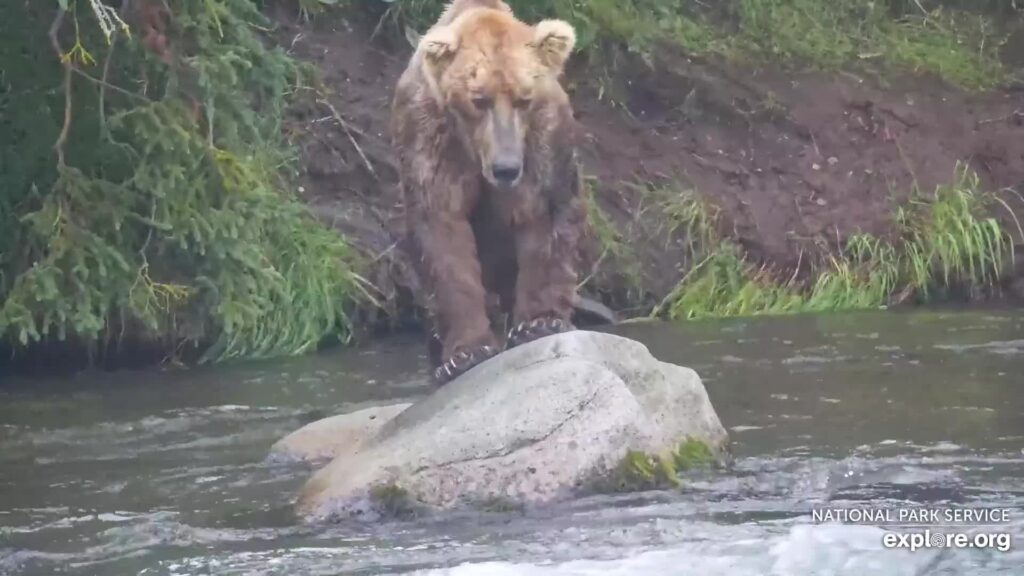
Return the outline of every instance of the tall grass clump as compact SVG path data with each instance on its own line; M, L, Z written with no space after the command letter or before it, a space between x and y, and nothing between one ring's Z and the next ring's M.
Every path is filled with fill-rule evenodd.
M1017 232L1024 238L1020 224L1012 210L995 195L980 192L978 175L964 165L958 165L953 183L936 188L933 197L916 196L909 206L897 211L897 220L905 236L904 246L906 281L926 299L934 289L965 288L974 293L992 288L998 281L1013 256L1013 243L1011 238L994 217L987 215L995 208L1004 208L1016 225Z
M718 243L719 233L719 209L706 201L692 190L680 190L675 188L662 186L652 189L648 187L648 192L655 195L657 205L668 224L667 235L672 236L682 236L689 260L696 262L709 247Z
M737 247L729 242L723 242L686 274L677 286L654 311L653 315L665 315L671 319L694 319L708 317L748 316L766 314L781 314L799 311L804 299L789 284L775 282L767 272L756 268L745 260Z
M830 255L814 266L810 279L798 280L794 274L787 279L775 271L757 267L746 260L737 246L728 239L706 237L699 249L702 258L688 270L673 290L654 311L653 315L677 319L850 310L879 308L911 298L926 302L958 292L977 297L993 291L1013 258L1013 239L990 213L994 208L1005 207L1023 238L1024 232L1009 207L995 195L980 190L977 174L960 164L951 184L938 187L930 197L916 195L910 203L897 211L897 237L890 241L863 234L849 236L838 254ZM681 222L684 228L694 220L690 217Z
M596 177L584 176L582 180L589 234L596 252L589 270L579 282L578 289L587 288L592 291L606 296L624 306L633 306L637 300L642 299L644 292L642 279L643 275L641 259L634 249L632 223L628 223L624 226L617 225L599 204L596 191L598 183Z
M343 239L319 225L293 195L288 179L292 154L280 128L288 95L302 84L303 72L281 49L266 47L259 35L267 23L251 0L208 0L173 4L166 27L170 49L161 55L143 47L144 30L129 36L116 28L108 41L94 29L87 2L69 2L62 19L54 20L59 3L6 3L3 20L23 22L26 33L4 40L30 56L32 64L16 70L16 92L35 96L12 102L17 111L37 116L39 137L22 128L5 147L5 155L29 142L34 148L22 151L34 165L31 173L21 173L0 201L4 214L16 214L2 231L0 338L24 346L69 339L92 346L124 338L159 346L170 355L186 351L201 361L294 354L312 349L326 337L348 338L351 327L347 312L360 293L356 255ZM51 52L45 33L53 21L60 55Z

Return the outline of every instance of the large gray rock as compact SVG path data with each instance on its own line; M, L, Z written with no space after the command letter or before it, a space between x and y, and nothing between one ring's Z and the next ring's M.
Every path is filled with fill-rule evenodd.
M696 373L689 369L657 361L642 344L622 337L579 330L544 338L510 350L480 365L400 413L380 428L376 435L343 452L311 478L298 496L297 511L308 520L372 513L382 491L434 508L448 508L464 503L500 501L535 505L566 496L615 467L630 450L661 454L687 440L698 440L719 451L727 444L727 436Z

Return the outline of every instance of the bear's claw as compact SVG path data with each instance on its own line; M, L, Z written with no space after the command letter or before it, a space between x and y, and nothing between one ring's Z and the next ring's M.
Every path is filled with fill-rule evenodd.
M510 349L543 337L575 330L575 327L568 321L558 318L545 317L526 322L522 322L510 330L507 336L506 349Z
M434 370L434 378L440 384L444 384L458 377L484 361L496 355L499 351L494 347L485 345L469 351L463 351L456 354L443 363Z

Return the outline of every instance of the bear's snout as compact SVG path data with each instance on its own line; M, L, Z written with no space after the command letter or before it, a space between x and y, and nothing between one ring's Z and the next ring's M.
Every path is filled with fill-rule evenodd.
M500 187L510 187L515 185L521 177L523 172L524 146L524 123L519 116L519 111L515 109L508 102L500 101L495 108L491 110L488 117L489 123L490 148L493 152L489 159L485 157L484 171L489 171L492 183ZM491 160L488 166L486 160Z
M495 182L504 186L511 186L517 182L522 171L522 167L521 162L510 160L499 160L492 165L491 169Z

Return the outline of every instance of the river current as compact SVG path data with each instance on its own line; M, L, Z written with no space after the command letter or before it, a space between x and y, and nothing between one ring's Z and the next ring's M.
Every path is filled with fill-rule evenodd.
M311 470L266 460L267 450L276 439L317 418L374 404L414 399L430 391L421 340L401 338L288 360L199 369L85 373L69 378L4 378L0 383L0 574L150 575L505 574L847 575L1024 574L1024 313L1002 310L893 312L616 326L612 331L644 342L659 359L693 367L701 374L716 410L732 436L735 461L730 469L686 476L681 489L612 496L596 496L523 512L437 514L406 521L305 526L293 519L289 502ZM883 547L886 530L872 522L824 522L823 512L914 507L1005 510L1007 517L987 526L928 526L933 534L965 533L972 543L1006 533L1011 548L939 546L910 550Z

